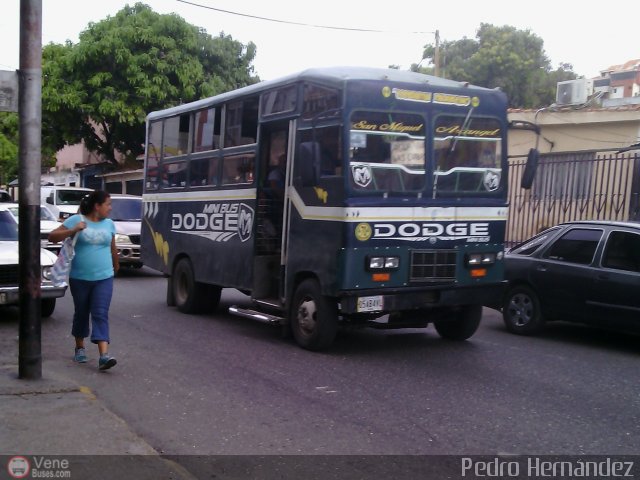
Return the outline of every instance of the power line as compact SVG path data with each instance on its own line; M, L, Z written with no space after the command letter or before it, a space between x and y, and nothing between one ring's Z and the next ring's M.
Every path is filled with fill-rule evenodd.
M384 33L434 34L436 32L420 31L414 31L404 32L384 30L331 26L327 25L313 24L270 18L231 11L197 3L185 0L176 0L176 1L198 7L238 16L277 23L301 26L326 29L337 30L361 32Z

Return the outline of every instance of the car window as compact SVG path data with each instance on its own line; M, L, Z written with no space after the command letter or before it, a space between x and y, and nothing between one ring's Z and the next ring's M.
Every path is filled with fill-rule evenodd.
M517 245L511 249L510 253L513 253L526 256L531 255L541 247L549 238L551 236L556 233L559 227L552 227L533 237Z
M90 191L74 190L57 190L57 203L60 205L80 205L82 198L90 193Z
M604 267L621 270L636 272L640 272L640 235L629 232L619 231L613 231L608 238L602 263Z
M140 221L142 217L142 200L139 198L117 198L111 197L112 205L112 210L110 216L111 219L115 221Z
M47 207L41 206L41 220L56 221L58 220L55 217Z
M545 257L550 259L573 263L588 265L592 263L595 252L599 242L603 234L603 230L575 228L570 230L553 243L550 249L546 253Z
M11 213L7 211L0 211L0 241L18 241L18 228L17 223L15 219Z

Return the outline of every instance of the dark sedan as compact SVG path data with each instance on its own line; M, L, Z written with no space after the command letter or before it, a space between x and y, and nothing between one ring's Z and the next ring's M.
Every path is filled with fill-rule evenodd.
M561 224L546 230L513 248L505 255L506 275L508 285L501 305L490 305L502 310L504 322L510 332L523 335L531 335L539 332L547 321L560 320L584 323L599 327L640 332L640 223L627 222L581 221Z

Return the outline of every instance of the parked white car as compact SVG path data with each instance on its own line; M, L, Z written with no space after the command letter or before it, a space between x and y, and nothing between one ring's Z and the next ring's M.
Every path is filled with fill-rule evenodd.
M40 229L41 247L52 251L57 254L60 249L62 244L49 242L48 237L49 233L55 229L61 224L46 205L41 205ZM19 222L19 204L15 203L6 203L7 207Z
M19 257L18 222L5 203L0 203L0 306L19 305ZM67 287L56 287L51 282L51 268L57 258L55 254L45 249L40 249L41 273L41 316L47 317L53 314L57 298L64 296Z

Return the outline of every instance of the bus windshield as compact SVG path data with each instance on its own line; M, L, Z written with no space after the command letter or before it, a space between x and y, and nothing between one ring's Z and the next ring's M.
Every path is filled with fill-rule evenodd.
M499 123L496 119L476 117L472 116L473 109L465 116L441 115L435 120L434 141L434 195L447 194L472 193L476 195L489 194L499 189L501 177L502 139L502 131Z
M415 114L388 112L356 111L351 114L351 125L349 141L350 175L350 182L353 192L398 193L423 191L425 185L425 123L422 116Z

